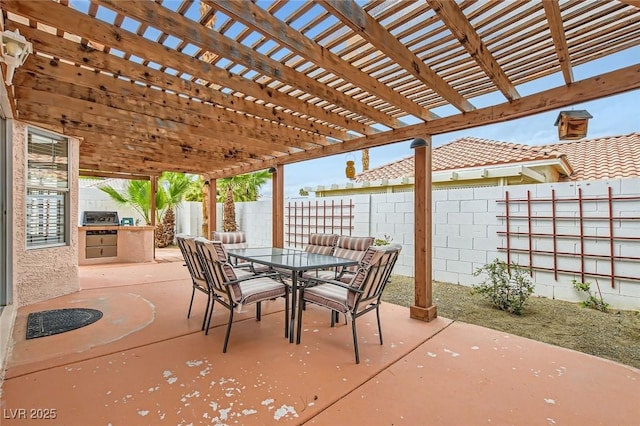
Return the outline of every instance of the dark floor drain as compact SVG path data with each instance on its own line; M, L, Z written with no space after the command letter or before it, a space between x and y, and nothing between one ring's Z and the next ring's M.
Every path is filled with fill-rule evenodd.
M99 310L87 308L72 308L68 309L60 309L36 312L28 314L27 325L26 339L30 339L48 336L66 332L89 325L97 321L102 317L103 313Z

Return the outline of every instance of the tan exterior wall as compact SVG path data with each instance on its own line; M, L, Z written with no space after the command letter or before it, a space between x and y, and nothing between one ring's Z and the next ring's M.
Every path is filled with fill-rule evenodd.
M14 210L13 261L13 288L14 304L19 307L74 292L79 290L78 266L78 234L77 230L78 216L77 210L78 200L78 178L79 140L70 138L69 155L70 173L69 177L70 193L70 240L67 246L50 248L26 249L26 226L25 222L26 194L26 155L27 125L13 121L13 203Z

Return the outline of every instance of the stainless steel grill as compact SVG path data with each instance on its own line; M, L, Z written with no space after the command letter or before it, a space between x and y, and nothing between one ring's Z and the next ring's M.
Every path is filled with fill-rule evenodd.
M114 211L84 211L82 215L82 226L116 226L120 224L119 220L118 213Z

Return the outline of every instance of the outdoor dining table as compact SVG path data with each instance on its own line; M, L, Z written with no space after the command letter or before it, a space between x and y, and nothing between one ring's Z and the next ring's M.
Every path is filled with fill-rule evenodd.
M254 248L227 249L228 254L232 257L245 261L252 262L278 269L291 271L291 310L289 330L289 335L290 343L294 342L296 303L297 303L298 281L303 272L314 270L330 268L339 268L359 264L354 260L327 255L311 253L302 250L286 248L266 247Z

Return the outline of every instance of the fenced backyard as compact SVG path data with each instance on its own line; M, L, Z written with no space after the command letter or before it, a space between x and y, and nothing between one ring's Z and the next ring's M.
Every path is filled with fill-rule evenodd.
M574 279L586 281L598 279L603 295L612 307L635 310L640 309L640 261L636 254L640 251L640 222L636 213L640 210L640 178L497 187L481 187L435 190L433 194L433 278L438 281L471 286L481 279L472 275L475 270L497 258L511 261L531 268L537 295L568 301L581 301L581 296L571 283ZM292 247L304 245L305 233L326 230L356 236L370 235L379 238L387 235L404 247L393 273L413 277L414 215L413 192L359 195L350 197L289 199L285 201L285 241ZM236 203L236 219L251 246L271 246L270 199L249 203ZM177 232L199 234L203 222L200 203L184 203L177 212ZM81 194L80 210L95 209L96 205L86 205ZM217 223L222 225L222 207L220 203ZM100 206L106 208L104 200Z

